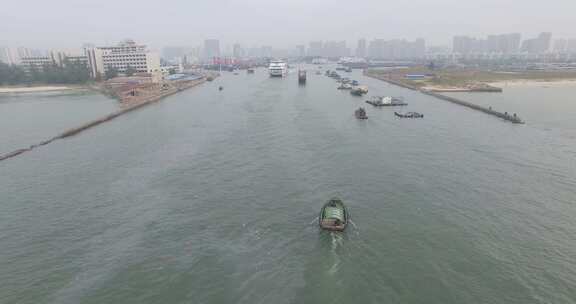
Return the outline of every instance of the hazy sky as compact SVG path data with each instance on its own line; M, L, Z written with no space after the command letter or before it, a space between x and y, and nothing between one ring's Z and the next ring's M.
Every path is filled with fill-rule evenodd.
M66 47L80 47L82 43L106 44L113 43L125 38L131 38L158 48L169 45L200 45L205 38L219 38L223 47L238 41L245 46L260 45L271 45L277 47L291 47L297 44L306 44L311 40L348 40L353 48L358 38L426 38L428 45L450 45L452 36L465 34L479 36L498 33L521 32L524 38L536 36L540 31L552 31L554 38L576 38L576 0L397 0L393 1L381 0L215 0L165 0L161 1L127 0L4 0L0 5L0 45L47 48Z

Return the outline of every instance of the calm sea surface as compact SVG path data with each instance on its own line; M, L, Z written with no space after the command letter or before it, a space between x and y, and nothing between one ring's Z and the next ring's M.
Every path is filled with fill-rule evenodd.
M0 164L0 303L465 303L576 303L576 106L575 89L508 89L502 94L457 95L469 100L521 115L528 124L514 125L488 115L364 77L356 70L351 76L370 87L370 95L404 96L409 105L401 110L423 112L425 119L405 120L394 118L393 109L375 109L347 92L338 91L334 80L308 72L308 85L298 87L296 72L283 79L270 79L262 68L253 75L227 73L213 82L186 91L65 140L60 140ZM50 96L0 96L0 152L28 145L116 109L116 102L92 93ZM331 196L340 196L350 208L354 225L341 234L320 232L315 218L322 204ZM357 121L352 113L359 105L367 105L368 121Z

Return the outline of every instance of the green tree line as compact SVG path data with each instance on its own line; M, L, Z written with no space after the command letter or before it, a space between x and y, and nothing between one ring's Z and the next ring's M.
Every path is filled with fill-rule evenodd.
M14 65L10 65L0 62L0 85L7 85L30 84L38 83L55 84L82 84L88 82L90 79L90 71L88 67L85 63L74 61L64 60L63 65L52 64L41 66L32 66L28 69L22 66Z

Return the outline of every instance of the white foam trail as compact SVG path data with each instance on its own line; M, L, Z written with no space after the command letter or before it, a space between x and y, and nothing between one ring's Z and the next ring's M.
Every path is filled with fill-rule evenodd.
M333 264L328 271L329 274L333 275L338 271L339 267L341 261L336 251L339 245L342 245L342 239L341 235L337 233L332 232L330 233L331 237L332 243L331 251L334 257L334 262Z
M358 229L357 225L351 220L348 221L353 225L355 229Z
M317 222L319 218L318 216L316 217L315 218L315 219L310 222L309 225L315 223L313 222Z

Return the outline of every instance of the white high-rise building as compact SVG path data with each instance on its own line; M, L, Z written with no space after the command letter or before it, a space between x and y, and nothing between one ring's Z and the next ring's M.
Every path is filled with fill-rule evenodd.
M131 40L126 40L115 46L111 46L88 48L84 49L87 55L92 77L102 76L110 69L115 69L120 73L124 73L129 68L133 68L136 72L155 73L161 73L160 66L160 57L158 53L149 51L145 45L139 45Z
M365 58L367 55L367 44L366 39L362 38L363 39L358 40L358 42L356 50L356 57L363 58Z
M221 56L219 40L215 39L206 39L204 42L204 59L210 61L214 60L216 58Z
M4 48L0 48L0 62L7 63L5 64L11 65L16 64L15 59L14 52L13 54L13 49L6 47Z
M16 48L7 47L5 48L0 48L0 61L10 65L17 65L22 63L22 58L31 56L32 52L30 49L24 47L20 47Z

